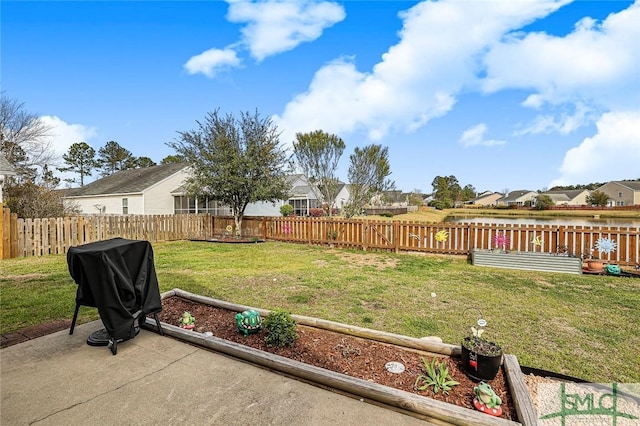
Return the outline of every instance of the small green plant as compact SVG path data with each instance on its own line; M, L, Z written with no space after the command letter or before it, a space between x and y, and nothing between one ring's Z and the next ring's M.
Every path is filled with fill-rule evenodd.
M390 218L394 216L392 212L384 211L386 212L382 212L381 211L380 216L385 217L386 217Z
M329 229L327 232L327 236L329 240L336 240L338 236L338 231L334 229Z
M292 205L288 204L285 204L280 207L280 212L282 216L286 217L291 215L294 211L294 209Z
M266 344L270 347L274 346L279 347L284 347L285 345L294 346L295 343L298 337L296 330L296 322L292 319L290 314L283 310L279 309L270 312L264 320L263 325L267 332L265 339Z
M449 373L446 362L438 362L435 358L429 363L423 358L422 358L425 374L419 374L413 387L419 391L423 391L432 386L435 395L441 391L445 394L448 394L453 387L459 384L459 382L453 380Z

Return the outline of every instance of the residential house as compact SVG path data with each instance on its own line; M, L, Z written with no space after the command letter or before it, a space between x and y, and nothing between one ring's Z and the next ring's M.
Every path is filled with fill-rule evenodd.
M400 190L388 190L378 194L374 195L371 199L369 203L372 206L383 206L406 207L408 204L408 193L404 193Z
M97 180L82 187L71 189L63 198L68 205L73 205L82 214L171 214L208 213L214 215L231 215L231 209L217 201L210 200L205 197L193 197L188 195L184 184L189 175L189 167L182 163L175 163L121 171ZM297 215L305 216L309 214L309 209L321 206L315 194L303 175L294 175L289 178L292 188L290 198L273 203L267 202L250 203L245 210L245 216L279 216L281 205L292 204ZM336 203L339 208L343 207L349 197L348 186L341 184Z
M3 186L6 176L12 176L16 174L14 168L4 156L0 153L0 205L4 199L2 194L3 190Z
M640 205L640 181L636 180L637 181L613 181L605 184L598 188L597 190L606 194L609 196L609 201L608 206L629 206Z
M308 216L310 213L310 209L318 208L322 208L322 202L318 200L319 194L317 189L310 185L307 179L304 175L299 174L290 176L290 182L292 189L287 203L293 205L295 216ZM339 182L337 195L334 201L334 207L341 210L349 200L349 185Z
M475 199L471 200L468 204L478 205L485 206L495 206L498 199L503 198L504 194L497 192L489 191L485 191L477 196Z
M538 193L534 191L524 190L516 190L510 192L502 197L496 200L496 205L508 206L512 205L516 206L535 205L535 200L538 195Z
M546 195L550 197L553 201L555 205L562 206L581 206L587 204L586 199L590 192L589 190L585 189L577 189L575 190L558 190L542 192L540 195Z
M174 197L171 192L183 184L189 173L189 167L183 163L174 163L141 168L120 171L92 182L81 187L72 189L63 197L64 202L78 209L81 214L174 214Z

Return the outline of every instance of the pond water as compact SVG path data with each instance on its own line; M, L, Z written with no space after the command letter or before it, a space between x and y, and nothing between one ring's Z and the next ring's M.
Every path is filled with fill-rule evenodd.
M640 213L637 218L609 218L599 219L587 217L533 217L493 216L483 216L463 215L447 216L443 222L464 223L484 223L507 224L524 224L578 226L598 226L621 227L640 227Z

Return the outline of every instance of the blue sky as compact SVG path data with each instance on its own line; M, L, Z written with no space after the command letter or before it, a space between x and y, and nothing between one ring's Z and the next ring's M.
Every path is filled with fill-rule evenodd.
M26 110L39 114L53 127L51 141L61 155L74 142L86 141L97 150L112 139L138 156L148 156L157 162L173 151L165 144L219 107L224 114L258 110L262 116L271 116L282 133L281 141L289 146L297 133L319 129L339 135L347 145L337 175L346 182L349 157L355 147L375 143L389 147L393 179L398 189L430 191L435 175L455 175L463 186L471 183L478 191L491 190L541 189L556 185L640 178L640 1L472 1L468 0L414 1L81 1L3 1L1 6L1 84L6 96L25 102Z

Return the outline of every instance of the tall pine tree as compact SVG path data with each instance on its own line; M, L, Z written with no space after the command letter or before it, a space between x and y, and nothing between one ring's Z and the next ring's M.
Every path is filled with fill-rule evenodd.
M57 169L62 172L72 172L78 174L80 186L84 186L84 180L85 176L91 176L93 171L99 166L98 162L95 157L96 153L94 149L85 142L79 142L71 145L68 152L63 155L63 160L67 166ZM64 179L69 182L79 182L75 179Z

